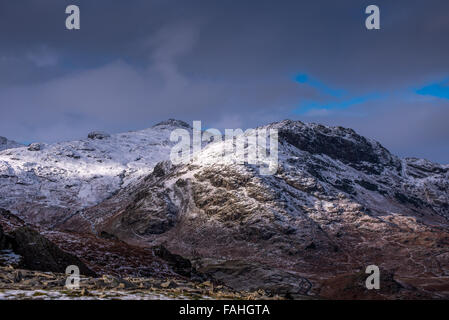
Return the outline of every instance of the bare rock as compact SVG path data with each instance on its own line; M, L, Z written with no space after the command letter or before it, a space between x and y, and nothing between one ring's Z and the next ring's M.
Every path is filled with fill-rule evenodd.
M91 139L96 140L94 139L100 140L105 139L110 137L110 134L107 133L102 131L93 131L88 134L88 138Z
M174 254L167 250L164 246L160 245L161 246L154 247L153 250L154 254L159 257L166 261L173 269L177 273L184 276L190 277L193 270L191 262L187 259L186 259L179 255Z
M41 143L33 143L29 145L28 148L29 151L38 151L42 150L43 146Z
M23 257L22 267L26 269L64 273L66 269L69 265L75 265L79 267L81 274L86 275L93 276L96 274L86 266L80 259L73 255L62 250L38 232L28 227L22 227L15 230L11 233L13 251L15 252Z

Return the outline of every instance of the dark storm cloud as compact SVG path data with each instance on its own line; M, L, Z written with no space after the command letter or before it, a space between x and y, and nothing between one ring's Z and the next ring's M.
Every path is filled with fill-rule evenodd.
M148 127L158 120L173 117L188 120L202 120L205 126L228 127L248 127L285 118L293 118L353 127L362 133L375 138L402 156L420 156L443 162L449 162L449 133L444 121L448 115L448 100L434 95L419 95L416 91L439 83L448 77L449 69L449 1L372 1L356 0L338 1L190 0L170 1L166 0L100 1L23 0L0 2L0 134L22 141L71 139L84 137L89 130L100 129L116 132ZM366 5L376 3L381 9L381 31L367 31L364 26ZM65 30L65 6L76 3L81 8L81 31ZM312 83L298 83L295 79L300 74L307 75ZM345 93L337 98L328 93L333 90ZM307 103L310 108L305 112L296 112Z

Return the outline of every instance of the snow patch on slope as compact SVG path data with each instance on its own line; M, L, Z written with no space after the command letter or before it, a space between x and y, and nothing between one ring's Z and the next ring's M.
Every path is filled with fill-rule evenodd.
M168 122L140 131L123 133L106 136L102 139L90 138L83 140L50 144L40 144L40 150L34 151L24 147L0 151L0 208L5 208L22 216L33 217L32 221L46 219L45 214L50 216L55 213L67 215L76 211L96 204L112 195L119 189L127 185L142 176L149 174L158 162L169 159L170 151L173 144L170 140L170 133L181 124L174 122Z
M8 149L10 149L14 148L23 147L23 145L14 141L10 140L7 139L7 138L0 136L0 151Z

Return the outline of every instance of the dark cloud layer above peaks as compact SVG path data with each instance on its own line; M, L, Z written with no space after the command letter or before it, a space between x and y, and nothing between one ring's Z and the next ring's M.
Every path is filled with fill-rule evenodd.
M0 2L0 134L19 141L52 141L81 138L94 128L115 132L146 128L163 119L202 120L206 127L248 127L288 118L352 127L361 133L377 139L392 151L402 156L418 156L449 163L449 126L445 125L449 110L449 101L446 97L449 74L449 2L444 0L416 1L357 0L337 1L268 1L180 0L86 1L24 0ZM376 3L381 9L381 30L368 32L364 25L366 6ZM65 7L70 4L79 5L81 12L81 31L65 30Z

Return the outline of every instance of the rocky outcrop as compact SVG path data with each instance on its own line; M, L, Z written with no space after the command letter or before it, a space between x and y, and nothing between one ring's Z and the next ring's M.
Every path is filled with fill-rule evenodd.
M29 145L27 149L29 150L27 151L38 151L42 150L43 146L41 143L33 143Z
M28 227L22 227L15 230L10 234L11 238L13 251L23 257L22 267L33 270L46 271L65 273L66 268L71 265L77 265L81 274L89 276L95 276L95 273L91 270L77 257L60 249L53 243L41 235L36 231Z
M379 290L371 290L367 291L365 282L367 276L365 272L362 270L358 272L343 274L337 276L324 282L320 291L320 297L331 299L337 297L341 300L368 299L384 300L389 298L404 299L412 297L418 290L412 286L404 287L400 282L396 281L393 273L386 271L380 273L380 282L381 284ZM419 292L415 299L421 295L420 299L428 299L433 295L423 292Z
M153 126L153 128L158 127L169 127L180 128L191 129L191 126L187 123L183 121L174 119L168 119L168 120L160 122Z
M167 250L164 246L161 245L153 248L153 252L156 256L161 258L168 263L169 267L170 265L176 273L190 278L193 274L197 274L196 270L192 266L191 262L187 259L186 259L179 255L174 254Z
M198 266L200 271L210 275L216 279L225 283L236 291L253 291L262 290L271 295L276 295L290 299L300 299L307 296L312 287L312 283L307 279L297 274L280 269L272 268L263 265L241 261L230 260L224 261L208 259L197 261Z
M26 225L26 222L10 212L10 211L0 208L0 226L3 225L4 227L4 231L7 233L13 230Z
M1 225L0 226L0 250L4 250L9 248L10 246L11 241L9 237L5 234Z
M381 145L377 141L371 140L359 135L352 129L340 127L332 127L316 124L305 124L299 121L284 120L285 121L269 125L268 128L274 128L279 130L279 136L282 142L287 143L303 151L313 154L323 154L346 163L356 165L364 162L372 164L392 165L397 168L401 168L399 159L393 156Z
M93 131L88 134L88 138L93 140L97 139L98 140L102 140L110 137L110 134L107 133L102 131Z
M171 147L175 144L169 140L172 130L180 127L185 128L185 123L173 121L143 130L110 135L97 132L92 132L86 140L46 144L44 148L18 148L0 152L0 201L0 207L7 209L30 222L44 226L51 227L85 208L93 206L103 201L130 183L150 173L157 163L164 160L168 160ZM156 226L148 232L159 232L168 226Z
M48 272L56 272L65 273L66 268L71 265L77 265L82 275L95 276L95 273L89 268L76 256L60 249L57 245L48 239L39 232L29 226L22 220L13 214L6 210L0 208L0 250L8 250L8 254L20 257L20 262L17 267ZM8 231L4 231L3 225Z

